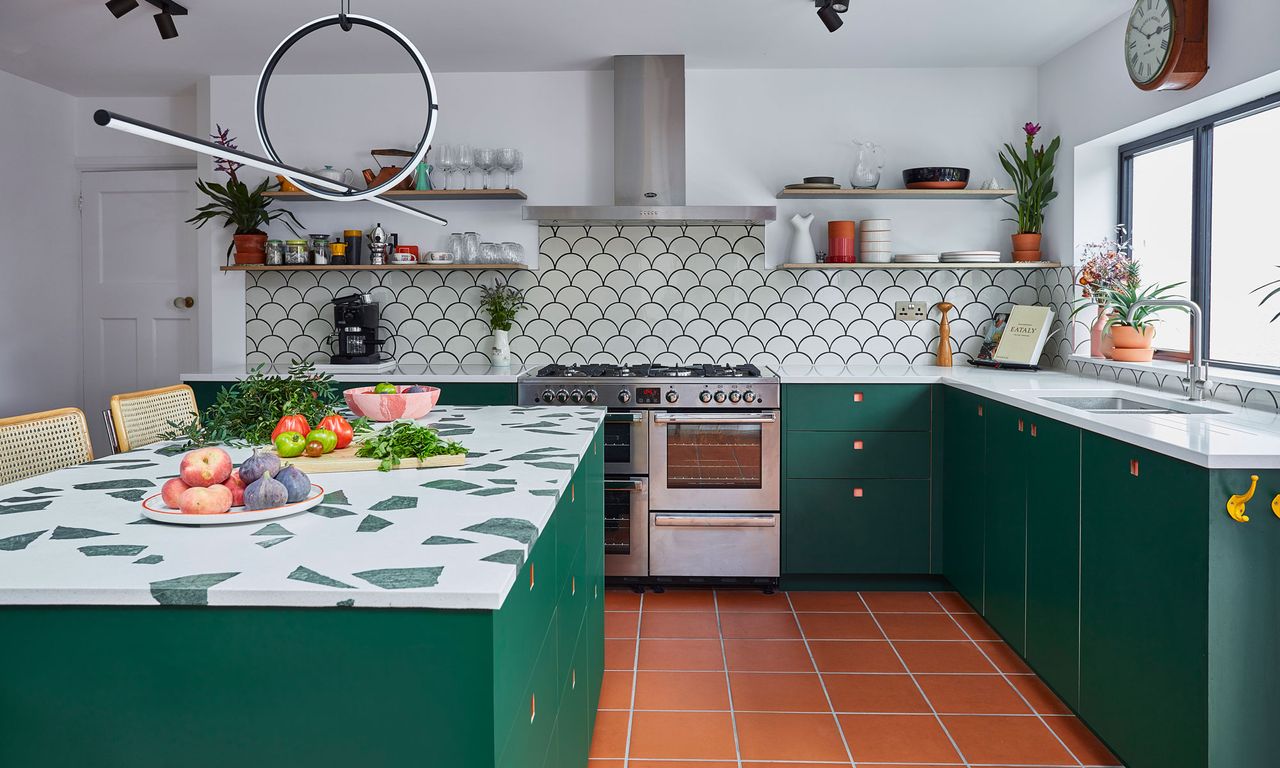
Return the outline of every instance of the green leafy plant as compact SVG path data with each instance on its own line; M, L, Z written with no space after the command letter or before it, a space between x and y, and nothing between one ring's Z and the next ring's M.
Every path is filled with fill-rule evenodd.
M409 458L425 459L434 456L467 454L467 449L459 443L441 438L436 430L407 421L399 421L367 438L355 452L358 457L380 459L379 471L389 471L400 464L402 459Z
M1259 307L1263 306L1270 300L1280 293L1280 278L1266 283L1251 291L1251 295L1270 288L1268 292L1259 302ZM1280 318L1280 312L1278 312L1271 318L1270 322L1274 322Z
M1186 311L1183 307L1167 307L1141 306L1133 311L1132 321L1129 320L1129 313L1138 302L1169 297L1169 293L1184 284L1180 282L1166 285L1151 285L1144 288L1137 281L1106 289L1098 295L1103 297L1103 305L1111 316L1107 323L1107 327L1118 326L1130 326L1142 333L1153 323L1157 321L1156 315L1167 309Z
M481 309L490 316L489 323L492 329L497 330L509 331L516 317L519 310L530 305L525 299L524 292L506 283L489 286L481 286Z
M1004 200L1016 212L1016 218L1005 219L1017 223L1018 234L1038 234L1042 232L1045 208L1059 195L1054 189L1053 176L1056 156L1061 144L1060 137L1055 137L1047 147L1033 148L1035 138L1042 128L1039 124L1027 122L1024 126L1026 137L1024 150L1020 153L1009 143L1004 144L1008 157L1004 151L999 154L1000 162L1013 181L1017 193L1016 201Z

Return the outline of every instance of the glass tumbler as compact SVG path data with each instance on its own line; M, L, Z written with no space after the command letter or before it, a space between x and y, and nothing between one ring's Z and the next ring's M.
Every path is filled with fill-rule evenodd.
M501 259L500 252L498 244L490 242L485 242L480 244L480 258L479 263L489 265L500 263Z
M475 264L480 263L480 247L481 243L480 236L475 232L466 232L463 237L462 257L461 262L467 264Z
M499 245L500 253L500 262L510 264L518 264L522 263L524 252L523 245L513 242L504 242Z

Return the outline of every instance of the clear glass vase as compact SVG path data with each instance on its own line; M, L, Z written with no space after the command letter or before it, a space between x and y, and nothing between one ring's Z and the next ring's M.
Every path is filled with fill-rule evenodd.
M850 179L850 186L855 189L874 189L878 187L884 165L884 155L883 148L879 145L868 141L864 142L855 138L853 142L855 150L855 160Z

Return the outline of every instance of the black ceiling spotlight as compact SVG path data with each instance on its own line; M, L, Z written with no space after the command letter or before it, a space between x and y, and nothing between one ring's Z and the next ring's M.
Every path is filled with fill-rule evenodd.
M834 32L844 25L840 15L847 11L849 6L847 0L814 0L818 8L817 14L824 24L829 32Z
M178 36L178 32L172 16L168 11L162 11L154 16L155 22L161 38L166 40L174 38Z
M161 37L166 40L178 37L178 32L173 17L179 15L188 15L187 8L171 0L146 0L160 12L153 16ZM138 0L108 0L105 4L109 11L118 19L139 6Z
M105 5L111 13L118 19L138 7L138 0L108 0Z

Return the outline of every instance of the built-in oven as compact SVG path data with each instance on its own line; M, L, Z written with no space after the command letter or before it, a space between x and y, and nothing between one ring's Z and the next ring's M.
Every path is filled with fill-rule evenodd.
M605 417L603 430L605 474L610 475L644 475L648 474L649 452L649 435L648 412L643 410L610 410Z
M621 477L611 476L606 478L604 490L605 544L605 569L607 575L623 577L643 577L649 574L649 550L648 533L649 513L648 479L644 477Z
M649 443L649 506L654 511L690 512L694 511L775 512L780 511L780 418L777 410L755 411L684 412L658 411L650 414Z

